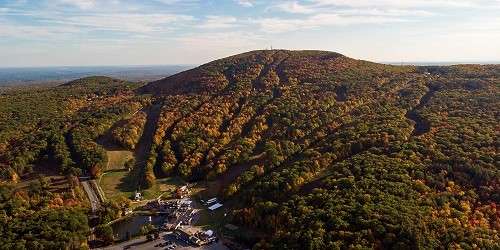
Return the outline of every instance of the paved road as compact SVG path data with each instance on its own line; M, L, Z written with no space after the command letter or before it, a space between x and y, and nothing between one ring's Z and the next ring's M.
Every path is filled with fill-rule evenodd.
M100 201L97 195L94 191L89 182L90 181L83 181L81 183L83 187L85 192L86 192L91 204L91 206L92 212L96 212L100 206Z
M166 240L170 240L174 242L178 247L174 249L185 250L227 250L229 249L219 242L220 243L215 243L207 246L197 247L193 247L186 244L185 243L175 239L175 237L170 233L166 233L164 232L160 234L160 239L152 241L147 241L145 236L115 245L100 249L105 250L114 250L129 249L152 250L156 250L165 249L165 247L155 247L155 245L165 242Z

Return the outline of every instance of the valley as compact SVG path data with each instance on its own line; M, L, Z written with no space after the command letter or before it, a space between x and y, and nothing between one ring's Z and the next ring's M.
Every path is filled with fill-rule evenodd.
M415 108L414 108L406 113L406 117L411 120L415 123L413 133L412 131L412 136L419 136L429 132L430 128L429 122L427 121L419 115L418 110L424 107L428 102L437 90L435 89L429 89L422 97Z

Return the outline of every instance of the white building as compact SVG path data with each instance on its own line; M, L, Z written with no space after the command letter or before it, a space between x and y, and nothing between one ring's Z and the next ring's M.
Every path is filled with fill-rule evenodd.
M213 211L223 206L221 203L216 203L214 204L207 208L211 211Z

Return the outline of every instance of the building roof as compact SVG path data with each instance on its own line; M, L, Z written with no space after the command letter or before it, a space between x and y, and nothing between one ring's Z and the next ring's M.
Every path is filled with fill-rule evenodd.
M223 205L219 203L215 203L215 204L207 208L212 211L219 208L223 206Z

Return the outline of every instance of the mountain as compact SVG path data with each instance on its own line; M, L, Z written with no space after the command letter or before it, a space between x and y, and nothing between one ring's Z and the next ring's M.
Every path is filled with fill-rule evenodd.
M257 248L329 249L362 246L380 248L438 248L442 246L477 246L484 242L498 242L498 216L495 206L499 201L499 169L496 160L498 112L500 103L498 97L500 65L462 65L443 67L390 66L352 59L334 52L273 50L249 52L215 61L144 86L141 91L165 98L149 168L156 176L179 175L191 181L209 180L214 184L209 190L236 204L233 211L235 223L273 236L259 243Z
M265 50L249 52L214 61L193 69L143 85L121 82L114 84L94 84L95 78L82 79L65 87L48 88L33 96L23 91L0 94L0 160L6 179L22 181L24 175L38 171L37 163L47 160L63 174L80 174L84 171L98 178L108 168L107 148L101 140L115 141L135 154L135 166L120 179L112 179L117 188L102 187L125 195L139 189L147 195L158 190L174 177L192 184L197 191L196 197L219 197L224 204L226 216L215 213L206 218L214 218L210 225L235 224L239 230L229 232L222 225L219 229L238 242L256 249L333 249L366 248L387 249L497 248L499 243L500 218L497 208L500 198L500 170L498 164L499 85L500 65L410 66L393 66L353 59L334 52L312 51ZM49 110L19 109L27 103L40 103L50 100ZM91 91L81 87L82 83L93 86ZM23 166L34 163L34 169ZM37 117L36 123L27 117Z
M150 83L141 90L146 92L158 94L201 93L217 93L230 90L268 90L279 85L291 85L303 82L315 82L340 80L353 74L358 74L367 77L371 74L383 74L383 72L398 69L394 67L349 58L337 53L322 51L296 51L274 50L265 50L263 51L254 51L218 60L184 72Z

